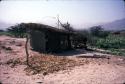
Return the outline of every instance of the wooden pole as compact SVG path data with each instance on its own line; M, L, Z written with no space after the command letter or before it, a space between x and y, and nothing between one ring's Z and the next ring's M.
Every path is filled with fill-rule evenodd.
M29 56L28 49L28 45L29 37L27 32L26 39L25 47L26 57L26 62L29 67Z
M57 25L58 23L58 30L59 28L59 15L57 15L57 21L58 19Z

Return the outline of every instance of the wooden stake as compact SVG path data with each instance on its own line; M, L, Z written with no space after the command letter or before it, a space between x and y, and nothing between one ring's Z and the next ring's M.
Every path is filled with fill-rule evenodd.
M25 47L26 57L26 62L29 67L29 56L28 49L28 45L29 37L27 32L26 39Z

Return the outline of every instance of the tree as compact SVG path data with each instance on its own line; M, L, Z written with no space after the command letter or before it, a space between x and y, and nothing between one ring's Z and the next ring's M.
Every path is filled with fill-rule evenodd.
M102 33L103 29L101 26L94 26L90 28L90 30L91 34L98 37L101 31Z
M108 36L109 34L109 32L104 30L102 27L103 26L94 26L90 28L90 32L92 36L104 38Z
M86 50L87 48L87 43L90 38L90 35L88 30L79 30L77 31L78 33L78 37L76 37L77 41L81 44L84 44L84 46L83 46Z
M16 37L21 38L25 37L26 32L26 28L25 23L20 23L22 24L18 24L10 27L6 30Z
M73 37L73 42L74 48L83 48L87 49L87 40L86 36L85 36L80 33L76 33L78 34Z
M65 24L61 24L61 25L64 29L70 31L68 32L73 32L74 31L73 26L72 28L68 22Z
M65 24L63 24L59 21L62 27L70 33L70 32L74 32L73 26L72 28L68 22ZM67 37L68 43L68 48L71 49L71 37L69 33L68 35L68 39Z
M0 32L4 32L4 30L0 29Z

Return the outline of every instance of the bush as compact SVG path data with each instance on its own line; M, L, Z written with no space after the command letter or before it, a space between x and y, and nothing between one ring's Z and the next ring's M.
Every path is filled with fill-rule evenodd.
M24 38L26 35L26 28L25 23L20 23L22 24L19 24L12 26L11 27L7 29L8 33L9 33L13 34L11 35L18 38Z
M8 32L4 31L5 32L0 32L0 37L1 35L12 36L12 34Z
M125 37L123 36L113 35L109 35L109 36L104 39L104 38L98 40L96 44L97 47L106 49L111 48L119 49L120 48L125 48Z
M90 34L93 36L103 38L107 37L110 33L109 31L105 31L102 27L103 26L94 26L90 28Z

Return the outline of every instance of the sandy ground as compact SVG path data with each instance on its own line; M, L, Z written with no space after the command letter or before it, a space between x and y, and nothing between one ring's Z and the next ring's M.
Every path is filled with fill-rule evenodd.
M67 70L57 72L48 74L49 75L43 76L42 74L30 75L26 75L26 73L23 69L27 66L25 65L20 65L13 67L9 65L5 64L8 60L20 58L20 59L25 60L26 54L25 56L25 51L24 47L25 43L25 39L9 38L11 37L4 36L0 36L0 82L3 84L125 84L125 57L116 56L105 54L100 53L96 52L88 52L84 50L82 50L67 52L59 55L64 55L69 57L69 58L77 60L78 59L80 59L87 60L89 63L79 66L74 67ZM106 56L110 59L104 58L94 58L92 57L96 55L99 56ZM30 50L30 55L36 54L40 54L36 52Z

